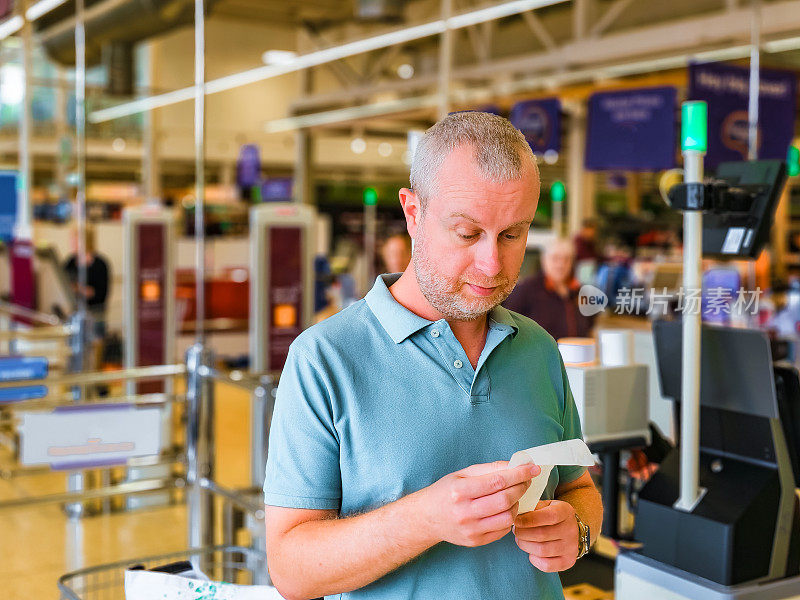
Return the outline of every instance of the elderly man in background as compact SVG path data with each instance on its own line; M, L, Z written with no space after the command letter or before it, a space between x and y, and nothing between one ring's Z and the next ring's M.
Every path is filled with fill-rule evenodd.
M401 274L381 275L365 299L304 332L292 344L278 390L271 429L265 485L267 549L270 575L280 594L291 600L323 596L341 599L448 599L563 600L558 571L569 568L586 552L602 521L602 505L588 472L580 466L554 467L539 507L519 516L517 504L540 467L529 464L509 469L507 459L517 450L582 436L578 415L555 341L536 323L499 306L515 286L524 253L527 233L536 211L540 186L538 170L525 138L505 119L485 113L467 112L450 115L429 129L417 147L411 170L411 188L399 192L409 234L415 242L410 266Z
M544 248L541 272L519 283L504 304L506 308L524 315L535 321L556 339L567 337L584 337L589 335L592 325L592 318L581 314L578 307L578 295L580 284L573 276L574 248L570 240L561 238Z

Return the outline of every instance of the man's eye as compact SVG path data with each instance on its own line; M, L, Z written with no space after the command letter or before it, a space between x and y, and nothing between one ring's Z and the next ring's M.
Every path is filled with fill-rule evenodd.
M506 239L511 241L516 240L520 238L520 236L519 234L515 234L507 233L508 234L504 234L504 236Z
M468 240L475 239L478 235L477 233L469 234L457 233L457 234L460 238L464 240Z

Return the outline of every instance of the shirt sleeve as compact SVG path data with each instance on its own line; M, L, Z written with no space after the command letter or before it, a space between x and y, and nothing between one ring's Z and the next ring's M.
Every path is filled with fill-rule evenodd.
M341 502L341 477L339 461L339 439L333 423L332 408L329 389L322 374L310 358L293 343L280 379L271 423L264 489L264 503L271 506L310 509L339 509Z
M560 357L564 396L564 412L562 422L562 426L564 431L562 440L575 439L582 439L582 432L580 419L570 387L563 361ZM585 467L577 465L558 466L559 484L568 483L577 479L583 475L586 471Z

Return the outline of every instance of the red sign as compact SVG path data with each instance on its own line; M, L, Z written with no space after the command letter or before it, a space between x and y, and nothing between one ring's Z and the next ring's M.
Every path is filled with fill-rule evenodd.
M144 366L165 364L165 345L167 332L166 313L166 300L163 295L166 285L166 225L161 223L140 223L136 228L138 242L136 283L136 294L137 349L136 366ZM137 393L160 393L165 389L161 381L150 381L137 383Z
M32 241L21 239L12 242L10 249L11 293L11 303L29 309L35 309L35 283L33 263L34 249ZM27 319L17 318L17 322L30 323Z
M267 370L274 371L281 370L285 363L290 344L303 331L303 283L304 279L303 266L303 230L299 227L270 227L268 254L270 280L267 285L268 292L267 339L268 350L267 361Z

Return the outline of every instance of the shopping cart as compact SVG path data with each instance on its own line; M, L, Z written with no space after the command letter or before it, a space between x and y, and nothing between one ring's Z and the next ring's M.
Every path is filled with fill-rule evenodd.
M244 585L266 584L267 576L266 553L251 548L236 546L215 546L131 559L85 568L64 575L59 578L58 585L62 600L124 600L125 596L124 585L125 571L133 566L142 565L146 570L180 561L189 561L198 566L211 580Z

